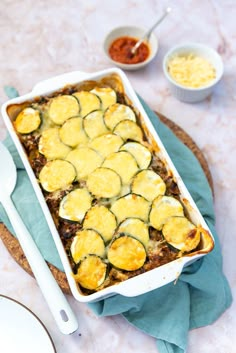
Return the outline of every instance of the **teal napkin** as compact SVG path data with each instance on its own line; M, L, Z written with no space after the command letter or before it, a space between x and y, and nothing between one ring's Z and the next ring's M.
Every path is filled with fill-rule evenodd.
M162 124L153 111L146 105L144 101L140 98L144 108L163 142L176 167L205 219L215 238L215 248L211 253L184 269L176 284L172 283L143 295L131 298L118 295L87 305L99 316L108 316L120 314L130 323L147 334L156 338L158 353L182 353L186 351L188 339L188 330L210 324L216 320L230 305L232 300L231 292L227 281L222 271L222 256L219 241L214 226L214 214L212 193L204 173L199 163L191 151L176 138L169 128ZM13 156L18 169L18 180L13 196L14 203L35 240L45 259L60 269L63 269L57 252L41 210L20 159L9 137L4 141ZM13 231L4 211L0 206L0 218L12 233Z

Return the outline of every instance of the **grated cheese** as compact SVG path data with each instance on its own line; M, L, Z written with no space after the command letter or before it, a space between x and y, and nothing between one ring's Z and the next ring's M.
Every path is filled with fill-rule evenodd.
M175 81L181 85L192 88L197 88L202 87L208 85L211 81L215 79L216 75L215 67L205 59L199 56L193 54L189 54L184 56L176 56L171 59L168 64L168 71L171 76Z

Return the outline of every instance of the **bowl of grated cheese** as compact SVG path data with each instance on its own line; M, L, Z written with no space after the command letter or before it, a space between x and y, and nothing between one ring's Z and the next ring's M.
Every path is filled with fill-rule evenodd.
M206 98L212 93L213 89L223 76L223 63L219 54L213 49L203 44L197 43L190 43L174 47L169 50L165 56L163 62L163 71L169 83L172 94L181 101L191 103L199 102Z

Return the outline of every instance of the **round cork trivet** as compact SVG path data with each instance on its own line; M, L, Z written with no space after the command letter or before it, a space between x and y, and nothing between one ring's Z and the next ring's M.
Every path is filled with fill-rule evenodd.
M181 128L175 123L159 113L157 114L162 122L169 127L176 136L192 151L199 161L206 176L210 186L213 192L213 183L211 174L206 160L203 154L196 144L188 134ZM7 249L10 254L19 265L28 273L33 276L33 274L26 258L17 239L8 231L4 224L0 223L0 237ZM65 273L59 270L55 266L48 264L49 267L52 273L62 290L66 294L71 294L71 293L66 277Z
M212 176L207 162L202 152L190 136L179 126L171 120L159 113L156 113L162 122L169 127L176 136L180 139L182 143L188 147L194 154L198 160L205 174L212 191L213 195L214 193L214 189Z

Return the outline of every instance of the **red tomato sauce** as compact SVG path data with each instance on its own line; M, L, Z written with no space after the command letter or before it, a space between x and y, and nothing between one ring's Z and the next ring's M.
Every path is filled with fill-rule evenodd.
M150 49L149 49L148 45L143 42L139 47L134 55L131 52L131 50L137 42L139 40L131 37L125 36L123 37L117 38L117 39L113 41L109 49L109 54L111 58L115 61L126 64L134 64L139 63L145 61L148 57L150 53Z

